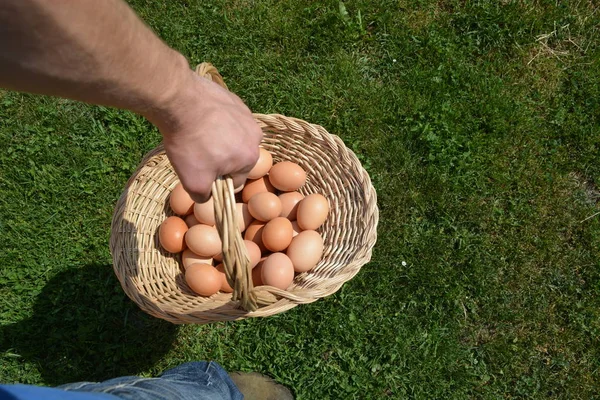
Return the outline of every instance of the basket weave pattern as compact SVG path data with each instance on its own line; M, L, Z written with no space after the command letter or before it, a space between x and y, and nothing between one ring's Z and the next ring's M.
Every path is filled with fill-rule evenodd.
M245 311L238 301L232 301L232 294L220 292L208 298L196 295L187 287L180 264L180 256L169 253L162 249L158 240L158 228L167 216L173 215L168 205L168 196L179 181L161 145L148 154L128 182L125 190L118 202L113 216L110 244L115 272L126 294L147 313L174 323L204 323L273 315L332 294L358 273L362 265L368 262L377 236L378 211L375 192L368 175L356 157L337 136L329 134L324 128L298 119L277 115L254 114L254 118L263 131L262 147L271 152L274 162L294 161L307 171L307 183L299 190L302 194L321 193L328 199L331 210L327 220L319 230L324 240L325 247L323 257L316 267L297 276L287 291L268 286L261 286L251 289L260 307L254 311Z

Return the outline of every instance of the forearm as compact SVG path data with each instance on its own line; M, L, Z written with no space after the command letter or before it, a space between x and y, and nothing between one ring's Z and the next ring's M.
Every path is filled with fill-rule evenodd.
M256 162L262 132L255 122L250 111L238 97L208 80L196 76L190 69L185 58L162 42L133 12L122 0L0 0L0 87L23 91L64 97L87 102L128 109L144 116L157 126L163 135L166 152L184 187L196 201L205 201L210 195L212 184L218 176L231 175L237 187L244 182L248 172Z
M164 44L134 13L122 0L1 0L0 5L0 86L15 90L64 97L87 102L128 109L158 121L169 119L168 108L179 90L186 87L186 80L190 80L190 70L184 57Z

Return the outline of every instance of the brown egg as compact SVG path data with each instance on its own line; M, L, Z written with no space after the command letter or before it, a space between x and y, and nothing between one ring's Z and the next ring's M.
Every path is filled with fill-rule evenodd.
M264 260L262 267L262 271L261 275L262 281L265 285L269 285L284 290L291 284L294 278L294 269L291 260L284 253L273 253Z
M259 262L255 268L253 268L252 273L252 278L254 286L260 286L264 285L263 281L262 280L262 267L263 263L266 258L267 257L263 257Z
M263 221L269 221L274 218L279 216L282 210L281 202L275 194L268 192L263 192L255 195L251 198L248 204L248 209L251 215L258 220Z
M227 280L224 268L224 264L220 263L222 264L217 265L216 269L221 277L221 283L220 290L223 292L228 293L232 293L233 289L229 284Z
M212 263L212 258L198 255L194 253L189 249L187 249L183 251L182 256L182 263L185 269L186 269L191 265L197 263L213 264Z
M214 202L212 196L207 202L203 203L195 203L193 210L195 218L201 223L206 225L215 226Z
M184 219L188 227L189 228L190 228L195 225L199 224L199 223L193 214L192 214L185 216L185 219Z
M257 179L267 174L271 168L273 164L272 156L271 156L270 152L260 147L260 153L259 158L257 162L248 175L248 179Z
M170 195L169 200L171 209L177 214L182 216L190 214L193 212L193 208L194 202L186 191L183 187L181 183L178 183L173 190Z
M223 260L223 255L221 252L217 254L218 255L213 256L213 260L217 261L218 262L222 262Z
M268 250L275 252L283 251L289 246L293 236L293 232L292 223L287 218L281 217L277 217L268 222L265 226L262 233L262 239L265 246Z
M261 251L261 252L266 250L262 238L262 234L265 224L264 222L258 221L253 221L246 230L244 234L244 239L252 241L258 245Z
M185 272L185 280L188 285L194 292L203 296L210 296L216 293L220 290L222 281L219 272L212 265L201 263L196 263L187 268Z
M187 231L186 236L186 242L189 248L196 254L201 255L199 256L213 257L221 252L221 248L222 244L217 229L214 227L202 224L198 224Z
M282 206L282 211L280 215L282 217L284 217L292 221L296 220L297 214L297 205L304 197L301 193L297 192L288 192L282 194L278 196L281 202Z
M306 181L306 172L297 164L287 161L274 164L269 173L269 180L274 187L282 191L288 192L295 191L302 187Z
M293 237L297 236L302 230L298 225L297 221L292 221L293 235Z
M250 261L250 263L253 269L256 265L257 265L261 258L261 250L259 246L254 242L250 240L244 240L245 246L246 244L246 248Z
M323 253L324 247L323 239L318 232L311 230L300 232L296 237L294 237L286 252L287 256L291 259L295 272L305 272L313 268L321 259Z
M248 205L244 203L236 203L238 223L238 227L241 232L245 231L250 224L254 219L250 213L248 209Z
M298 225L304 230L316 230L326 221L329 210L329 205L327 200L322 194L310 194L303 199L298 205L297 216Z
M159 239L160 243L165 250L172 253L177 253L182 251L186 246L185 237L188 227L184 220L175 216L170 216L160 225L159 232Z
M247 180L245 186L242 192L242 196L243 202L249 202L250 198L258 193L267 192L275 193L276 190L270 182L267 176L253 180Z

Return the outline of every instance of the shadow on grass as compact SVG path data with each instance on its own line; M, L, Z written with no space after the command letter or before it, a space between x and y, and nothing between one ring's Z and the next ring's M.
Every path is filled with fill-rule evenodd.
M46 384L55 385L82 380L97 381L124 375L135 375L153 366L171 347L177 331L177 326L145 314L125 295L110 265L89 264L83 268L61 272L48 282L36 299L32 316L17 323L0 328L0 351L11 351L31 362L37 363Z

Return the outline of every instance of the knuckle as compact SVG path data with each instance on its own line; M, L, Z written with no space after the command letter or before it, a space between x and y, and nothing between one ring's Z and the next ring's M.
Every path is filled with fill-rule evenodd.
M251 162L252 160L255 164L258 159L260 155L260 150L258 146L251 146L249 149L248 157Z
M244 157L241 157L239 167L237 172L246 173L250 171L258 161L260 155L260 151L258 146L250 146L244 153Z
M259 140L258 141L259 144L263 137L263 132L261 128L255 123L253 125L253 135L255 140Z

